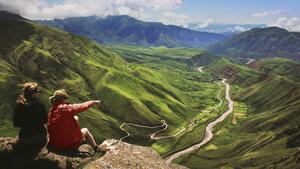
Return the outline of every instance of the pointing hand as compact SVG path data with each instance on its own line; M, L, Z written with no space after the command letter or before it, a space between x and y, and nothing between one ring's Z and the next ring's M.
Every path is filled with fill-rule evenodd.
M101 101L102 100L95 100L94 102L99 105L100 105Z

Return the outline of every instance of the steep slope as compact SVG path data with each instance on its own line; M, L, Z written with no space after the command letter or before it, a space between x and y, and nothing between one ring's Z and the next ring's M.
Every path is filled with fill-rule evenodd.
M206 47L216 42L222 41L228 37L220 34L213 33L199 32L172 25L165 25L161 23L155 22L144 22L128 16L123 15L121 16L109 16L105 18L100 18L95 16L87 17L83 17L60 19L55 19L51 21L43 20L45 21L38 21L38 22L62 29L66 31L71 32L78 35L82 35L101 43L108 44L120 44L144 46L144 47L151 46L183 47Z
M20 17L12 19L4 12L0 12L1 23L0 34L1 43L0 50L0 63L1 68L0 79L0 96L1 100L0 113L1 118L0 133L1 136L15 136L18 131L12 128L11 121L13 109L16 97L20 92L18 84L27 81L35 81L39 83L42 88L42 100L49 105L48 98L55 89L65 88L70 94L70 101L75 102L84 101L90 99L102 99L103 102L100 110L95 108L85 113L80 114L82 127L89 127L99 141L109 138L119 138L126 134L118 128L124 122L132 122L150 125L159 125L162 118L168 122L171 128L175 126L180 125L195 114L198 109L191 106L191 101L183 91L170 84L169 78L164 78L165 75L148 68L133 64L129 64L125 61L117 54L104 47L97 44L85 38L76 36L68 33L31 22ZM135 132L139 139L135 138L129 141L136 142L140 141L143 144L147 144L142 138L148 139L145 131L140 130ZM187 84L196 82L186 80Z
M244 32L225 41L213 45L208 49L212 52L219 55L223 55L227 56L243 58L253 58L276 57L283 57L292 59L296 60L300 60L300 32L289 32L283 29L275 27L269 27L267 28L256 28L249 31Z
M300 82L300 62L296 62L288 59L283 58L279 58L275 57L277 58L270 58L266 59L256 60L248 65L252 68L262 72L266 74L270 75L274 74L289 78L291 80L293 80L297 82Z
M253 84L258 82L264 78L265 78L264 74L260 72L245 66L232 63L230 60L222 58L207 67L206 70L208 71L216 77L218 78L223 77L228 78L232 83L236 83L242 86L249 86Z
M195 67L207 65L211 64L222 58L220 58L215 55L212 54L206 51L202 51L200 54L200 52L197 54L189 58L183 59L183 61L187 64L192 67Z

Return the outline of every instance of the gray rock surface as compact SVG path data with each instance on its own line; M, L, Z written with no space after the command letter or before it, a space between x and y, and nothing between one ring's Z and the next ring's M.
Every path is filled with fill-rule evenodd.
M161 158L159 154L152 149L151 148L134 145L123 142L119 142L116 140L110 139L112 140L107 140L103 142L100 146L102 150L106 152L104 156L94 161L87 164L83 169L113 169L151 169L185 169L185 167L174 164L168 164L165 160Z

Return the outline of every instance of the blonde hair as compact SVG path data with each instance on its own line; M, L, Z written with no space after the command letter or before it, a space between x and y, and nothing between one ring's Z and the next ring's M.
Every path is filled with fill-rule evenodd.
M15 101L18 103L25 104L29 101L33 99L33 94L38 93L36 92L41 92L38 89L38 84L34 82L27 82L23 84L18 85L21 86L23 89L23 94L18 96L17 100Z
M49 99L52 105L56 103L65 99L68 99L68 95L66 91L64 90L66 89L59 89L61 90L56 90L53 95L54 96L49 97Z

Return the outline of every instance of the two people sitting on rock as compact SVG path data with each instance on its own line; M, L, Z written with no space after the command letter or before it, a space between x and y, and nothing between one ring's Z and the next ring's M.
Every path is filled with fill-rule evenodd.
M78 148L82 141L85 140L92 146L95 151L99 151L100 150L93 137L87 128L80 129L79 120L77 114L86 110L95 105L100 105L100 100L89 101L78 104L70 104L68 101L68 93L63 89L55 91L53 95L49 98L51 102L52 106L49 113L46 110L44 105L39 100L40 90L37 83L29 82L23 85L23 95L20 95L17 101L17 105L14 112L13 123L15 127L20 127L21 129L19 133L19 142L27 144L32 144L47 143L48 140L47 135L46 123L48 128L49 140L48 145L54 148L62 150L69 150Z

